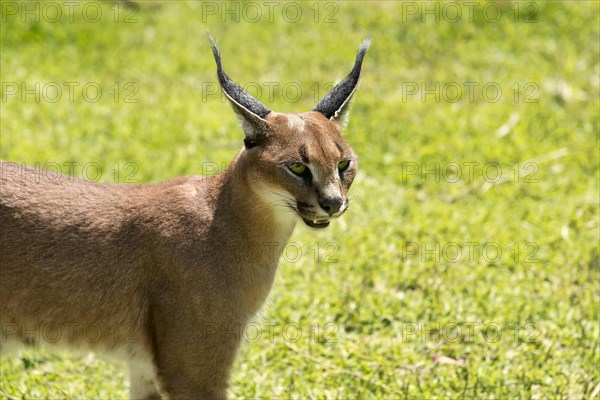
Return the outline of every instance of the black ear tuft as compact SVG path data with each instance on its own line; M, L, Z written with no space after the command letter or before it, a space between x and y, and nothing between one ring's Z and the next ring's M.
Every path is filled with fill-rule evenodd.
M349 103L357 87L359 81L361 70L363 60L371 43L371 38L369 37L362 42L359 49L354 66L351 72L326 95L316 106L313 110L319 112L328 118L343 122L347 114Z
M265 107L262 103L247 92L227 76L222 67L220 51L213 37L208 33L209 40L210 40L213 53L217 66L217 73L220 85L229 99L245 109L261 118L263 118L272 111Z
M220 85L225 94L239 118L246 137L251 143L257 143L268 134L269 129L271 125L264 117L272 112L259 101L244 90L227 76L223 70L219 48L209 32L208 35L217 67L217 73Z

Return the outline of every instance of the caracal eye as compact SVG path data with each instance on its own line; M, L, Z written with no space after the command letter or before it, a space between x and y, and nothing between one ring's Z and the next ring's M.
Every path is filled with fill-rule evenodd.
M294 174L299 175L303 174L306 170L306 165L301 163L295 163L297 164L293 164L288 167Z
M350 164L350 160L343 160L338 163L338 168L340 172L342 172L346 170L349 166Z

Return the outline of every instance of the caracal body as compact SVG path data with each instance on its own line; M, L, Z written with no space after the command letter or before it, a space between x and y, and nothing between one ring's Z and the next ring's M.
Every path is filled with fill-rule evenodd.
M315 228L327 227L330 220L342 214L348 207L347 192L356 172L356 156L340 133L358 82L362 60L368 47L368 40L361 47L353 72L332 90L314 110L303 114L283 114L270 111L229 79L222 70L219 51L212 41L221 86L239 117L245 134L245 144L226 171L214 177L181 177L159 183L137 185L94 183L13 163L1 161L0 202L0 317L1 329L0 356L5 356L12 345L47 344L111 354L126 360L130 364L131 399L186 399L225 398L230 371L239 346L243 329L265 301L271 288L280 256L298 219Z

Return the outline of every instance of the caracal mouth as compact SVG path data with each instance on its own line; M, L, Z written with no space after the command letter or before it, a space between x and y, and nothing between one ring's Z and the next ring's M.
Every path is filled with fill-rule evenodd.
M322 229L328 227L330 224L331 220L339 218L340 216L344 214L348 207L346 206L339 212L332 215L331 216L327 215L323 216L323 215L318 216L304 215L297 210L298 215L306 225L312 228Z
M326 219L308 219L304 217L301 216L301 218L306 225L310 227L320 229L328 227L330 224L330 219L324 218Z

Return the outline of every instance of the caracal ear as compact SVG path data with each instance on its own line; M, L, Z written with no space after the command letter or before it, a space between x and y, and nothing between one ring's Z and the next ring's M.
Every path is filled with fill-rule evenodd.
M369 37L362 42L359 49L354 66L351 72L339 83L317 104L313 110L321 113L326 117L335 122L342 128L347 124L349 115L350 102L358 86L363 59L371 43L371 38Z
M260 143L268 134L270 123L263 118L272 111L267 108L258 100L248 93L226 75L222 67L220 51L214 38L208 32L208 35L217 67L217 73L220 85L222 89L240 120L242 128L246 137L244 141L247 148L253 147L255 145Z

